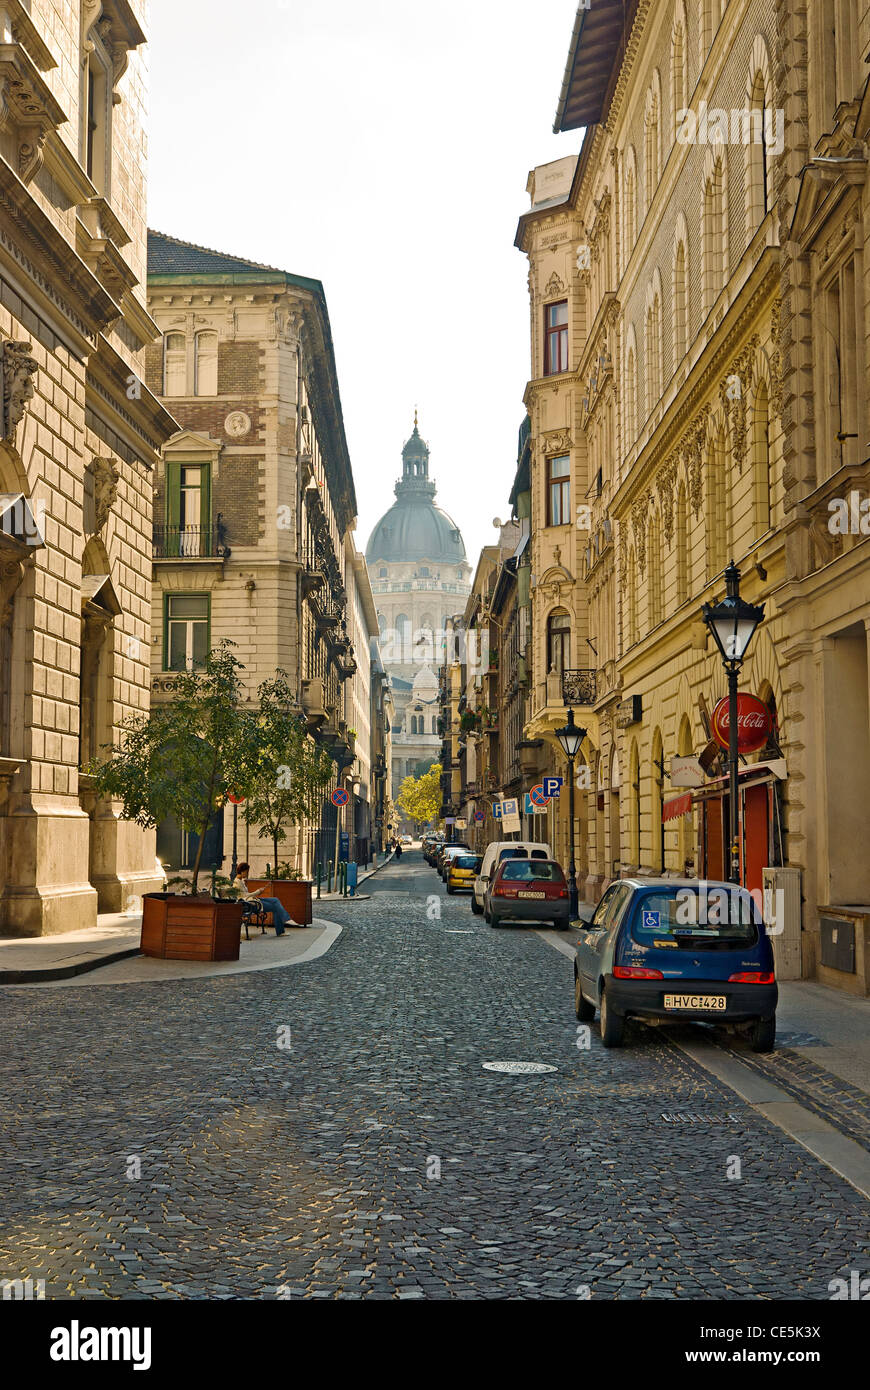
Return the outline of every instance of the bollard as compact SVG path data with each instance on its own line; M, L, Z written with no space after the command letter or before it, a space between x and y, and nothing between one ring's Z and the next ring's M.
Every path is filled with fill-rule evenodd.
M320 861L317 861L315 870L316 884L316 895L317 899L321 899L322 869L322 865Z

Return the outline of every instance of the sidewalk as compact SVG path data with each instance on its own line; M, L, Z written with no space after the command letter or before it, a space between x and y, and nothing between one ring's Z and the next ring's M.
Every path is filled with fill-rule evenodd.
M357 885L357 890L352 897L336 891L328 892L322 891L318 898L316 886L313 890L313 902L334 901L346 902L351 901L368 901L372 895L359 892L359 887L388 864L394 860L396 852L392 851L380 864L358 876Z

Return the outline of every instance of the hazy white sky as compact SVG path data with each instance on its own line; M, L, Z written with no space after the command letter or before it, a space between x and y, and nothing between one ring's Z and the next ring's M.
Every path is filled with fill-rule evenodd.
M390 504L417 403L440 502L461 528L472 565L482 545L493 542L492 517L506 518L529 363L527 261L513 245L517 219L528 204L525 186L529 168L579 150L580 133L554 137L552 127L577 0L367 0L247 0L152 0L151 42L150 225L169 234L322 280L327 296L359 508L358 545Z

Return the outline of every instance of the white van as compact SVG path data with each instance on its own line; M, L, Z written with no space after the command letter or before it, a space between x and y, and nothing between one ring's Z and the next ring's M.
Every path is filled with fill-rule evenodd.
M480 916L484 910L484 896L489 880L493 875L498 864L505 858L537 858L552 859L553 855L548 844L541 842L534 842L519 840L491 842L484 852L479 875L475 878L472 891L471 904L472 912Z

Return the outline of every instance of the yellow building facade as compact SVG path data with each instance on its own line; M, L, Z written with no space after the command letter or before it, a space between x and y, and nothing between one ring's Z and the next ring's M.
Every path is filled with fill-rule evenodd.
M530 261L532 374L526 395L532 430L533 709L525 737L543 739L539 771L559 769L555 730L570 704L587 733L579 782L575 849L581 892L594 901L610 878L626 873L727 876L727 770L711 748L710 717L727 684L721 661L701 618L702 604L722 597L727 562L740 566L742 596L767 608L741 674L740 688L766 704L771 726L766 745L747 755L741 773L744 879L761 892L765 869L799 871L805 894L818 877L814 821L819 813L807 743L812 640L795 640L794 517L792 456L806 458L792 401L808 416L806 383L795 385L784 336L789 268L789 168L795 164L778 83L784 39L774 8L752 0L692 7L670 0L624 7L602 0L594 23L579 9L557 116L557 130L587 129L580 155L534 170L516 241ZM565 793L549 814L556 853L568 852ZM704 758L700 785L686 789L671 760ZM788 931L800 934L799 897L790 896ZM836 657L858 674L860 642ZM813 973L816 946L802 940L804 973ZM809 304L813 292L800 267L796 275ZM804 936L813 933L814 913L804 913Z

